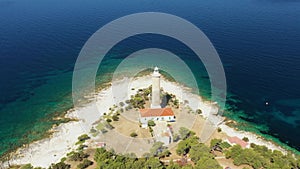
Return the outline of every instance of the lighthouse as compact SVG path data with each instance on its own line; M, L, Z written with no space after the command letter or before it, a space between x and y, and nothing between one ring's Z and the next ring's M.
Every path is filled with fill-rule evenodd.
M158 67L155 67L152 75L152 93L151 108L161 108L160 93L160 79L161 73L160 75Z
M147 128L148 126L148 121L150 120L157 121L161 121L174 122L176 117L175 116L174 111L173 113L172 108L168 107L161 108L160 89L160 79L161 73L160 75L158 67L155 67L153 72L152 75L152 88L151 107L149 108L144 108L139 110L139 119L142 128ZM162 141L167 145L168 145L170 140L172 140L172 139L169 135L169 138L166 138L167 142ZM159 140L162 133L161 133L157 139L158 140Z

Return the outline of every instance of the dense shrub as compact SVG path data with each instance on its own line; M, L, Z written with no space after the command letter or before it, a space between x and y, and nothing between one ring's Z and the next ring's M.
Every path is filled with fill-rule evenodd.
M125 155L117 154L113 151L112 150L108 151L103 148L98 148L95 153L95 157L94 159L97 163L98 167L97 168L105 169L118 168L124 168L129 169L134 168L132 169L138 168L161 169L163 168L163 164L159 161L159 159L153 157L145 158L132 158L131 156Z
M70 155L69 159L72 161L82 161L83 159L88 157L89 155L81 151L77 152L75 152L71 155Z
M81 151L89 146L82 144L78 146L80 147L77 148L77 150Z
M166 150L167 150L167 147L163 146L164 143L160 142L155 142L152 146L150 150L151 157L152 156L156 156L156 157L158 156Z
M78 137L78 143L77 141L76 145L84 143L86 140L90 139L90 137L86 134L84 134Z
M22 169L33 169L33 166L30 164L26 164L21 167L19 168Z
M180 137L181 139L185 139L195 134L195 133L184 127L180 127L179 132Z
M252 143L251 148L246 149L242 149L239 145L232 146L225 154L227 159L228 158L232 158L235 165L239 165L246 164L251 166L255 169L263 168L270 169L276 168L285 169L298 168L296 159L292 155L288 153L287 155L282 154L282 152L275 150L273 151L269 149L265 146L261 146L253 144Z
M86 134L84 134L78 137L79 142L80 141L84 141L90 139L90 137Z
M82 169L84 169L91 165L93 165L93 162L87 159L84 159L83 162L77 165L77 168Z
M69 169L72 167L70 165L63 162L60 162L56 164L52 164L49 168L50 169Z
M179 141L180 137L180 135L176 133L173 135L173 142L175 142Z
M222 139L212 139L210 142L210 148L211 148L216 145L220 145L222 143Z

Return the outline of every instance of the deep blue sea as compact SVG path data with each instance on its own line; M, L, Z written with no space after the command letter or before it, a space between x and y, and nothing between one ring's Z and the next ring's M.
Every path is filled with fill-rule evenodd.
M139 12L160 12L169 13L184 18L199 27L210 39L220 56L225 70L229 95L227 99L227 111L224 115L241 123L239 128L252 131L296 149L300 151L300 0L233 0L157 1L135 0L128 1L118 0L91 0L87 1L79 0L42 0L0 0L0 144L0 155L12 148L42 137L51 126L57 122L50 118L72 108L71 94L72 84L72 73L76 59L82 47L91 35L105 24L122 16ZM171 51L179 56L191 67L200 88L200 93L209 99L210 95L210 85L206 72L201 63L187 47L174 39L157 35L146 34L127 39L115 46L105 58L98 79L99 84L109 80L114 69L126 56L133 52L146 48L161 48Z

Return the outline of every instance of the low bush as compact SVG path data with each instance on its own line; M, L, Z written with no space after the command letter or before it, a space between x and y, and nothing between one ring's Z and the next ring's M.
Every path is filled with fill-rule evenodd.
M113 115L112 117L113 121L118 121L119 119L119 117L117 115Z
M77 165L77 168L82 169L84 169L90 166L91 165L93 165L93 162L87 159L84 159L83 162Z
M248 137L243 137L242 141L243 139L245 142L249 142L249 141Z
M138 136L137 133L133 132L129 135L132 137L137 137Z
M63 162L60 162L56 164L52 164L49 168L50 169L70 169L71 167L72 166Z
M155 126L156 125L154 121L153 120L149 120L148 122L148 126L151 127Z
M75 152L69 157L71 161L81 161L85 158L89 157L89 155L81 151L77 152Z

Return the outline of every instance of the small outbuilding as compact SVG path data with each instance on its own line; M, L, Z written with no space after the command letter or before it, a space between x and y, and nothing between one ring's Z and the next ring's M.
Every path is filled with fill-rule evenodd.
M230 144L237 144L241 146L242 148L246 148L248 145L248 143L241 139L235 136L233 137L229 137L228 140Z

